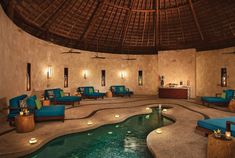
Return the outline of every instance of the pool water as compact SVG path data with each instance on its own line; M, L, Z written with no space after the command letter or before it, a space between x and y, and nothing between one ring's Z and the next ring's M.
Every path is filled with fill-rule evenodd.
M26 158L151 158L153 157L147 147L146 142L146 138L149 133L157 128L167 125L172 123L172 121L165 117L163 117L157 108L152 108L153 110L152 114L134 116L121 123L110 125L106 125L93 130L88 131L74 134L66 135L55 139L46 144L42 148L35 152L25 157Z

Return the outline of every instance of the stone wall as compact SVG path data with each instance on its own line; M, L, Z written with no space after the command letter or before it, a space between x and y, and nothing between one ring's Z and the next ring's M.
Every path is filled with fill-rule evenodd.
M195 49L186 49L188 50L168 51L161 51L158 56L159 74L164 76L165 85L171 83L175 83L179 85L182 80L184 86L186 86L188 83L191 88L190 93L191 91L191 97L195 97L195 84L196 86L195 75L196 66L195 57L196 53Z
M231 48L216 50L207 51L199 52L197 53L196 64L197 64L196 69L197 92L197 96L202 96L206 95L211 96L216 94L214 93L221 93L223 89L229 89L227 88L235 89L235 54L223 54L226 53L235 52L235 47L231 47ZM223 68L224 67L228 68L227 69L228 79L228 87L222 87L220 86L221 80L220 81L221 72L221 68Z
M170 83L178 83L182 80L185 86L188 80L191 87L191 97L207 95L212 95L223 90L218 84L220 83L220 71L221 67L227 67L228 75L228 88L235 88L235 55L226 55L221 53L235 51L235 47L225 49L201 52L197 52L193 49L173 51L160 51L158 55L129 56L137 58L137 61L127 61L122 59L127 57L127 55L120 55L99 53L100 56L104 56L108 59L102 60L97 60L90 58L97 54L93 52L81 51L81 54L61 54L61 52L70 50L68 48L52 44L37 38L25 32L16 26L5 14L0 7L0 52L1 56L0 61L0 70L1 74L0 81L0 96L9 98L24 93L31 95L32 91L26 91L26 64L31 62L32 70L32 90L37 91L57 87L63 88L64 84L63 75L64 67L69 67L69 87L64 89L74 94L77 86L86 86L90 85L104 92L108 90L111 85L118 84L124 84L137 94L157 94L157 90L159 85L159 75L165 75L165 84ZM138 86L137 79L138 70L143 70L144 82L144 86ZM106 70L106 87L101 87L101 70ZM46 70L49 65L52 66L53 73L52 78L48 80L46 76ZM127 75L125 79L121 79L120 74L121 71L125 71ZM84 79L82 72L87 69L88 75L87 79Z
M143 56L129 56L138 59L134 61L121 60L128 57L125 55L106 54L100 53L99 56L104 56L108 59L102 60L92 59L91 57L97 55L93 52L81 51L81 54L61 54L61 52L70 50L68 48L62 47L39 39L25 32L16 26L5 14L1 8L0 11L0 50L1 55L0 68L1 75L0 80L1 85L0 92L0 96L4 96L9 98L15 96L25 93L30 95L32 91L26 92L26 67L27 63L31 63L32 81L32 89L37 91L49 88L59 87L63 89L64 83L64 67L69 67L69 87L64 90L75 93L77 86L93 86L103 92L107 91L111 85L124 84L137 94L156 94L158 85L157 55ZM144 86L138 86L137 79L138 70L143 70L144 82ZM106 86L101 88L101 70L106 70ZM49 64L53 69L52 78L48 80L46 75L46 71ZM127 76L123 79L121 79L120 74L121 71L125 71ZM87 79L84 79L82 73L86 69L88 73Z

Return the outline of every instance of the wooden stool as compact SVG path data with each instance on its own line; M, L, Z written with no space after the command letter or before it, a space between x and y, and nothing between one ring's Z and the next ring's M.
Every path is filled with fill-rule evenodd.
M113 92L109 91L107 92L106 93L106 97L111 98L112 97L112 93Z
M17 115L15 119L16 129L17 132L20 133L24 133L33 131L35 127L34 116L33 114L28 114L30 115Z
M216 138L212 134L208 136L208 140L207 153L207 158L235 158L234 149L235 141L233 137L232 140L227 140Z
M228 107L230 111L235 112L235 100L231 100Z

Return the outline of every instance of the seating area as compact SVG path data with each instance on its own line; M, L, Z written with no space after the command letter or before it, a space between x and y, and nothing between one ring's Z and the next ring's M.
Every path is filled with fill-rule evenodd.
M81 100L84 99L97 99L99 98L104 99L106 93L102 93L98 91L95 91L94 87L90 86L86 86L82 87L77 87L77 92L82 96L71 96L70 93L66 93L61 89L60 88L48 89L44 90L44 93L42 97L43 99L40 100L36 95L29 96L25 94L20 95L10 99L9 102L9 113L7 119L8 120L10 125L13 126L15 125L15 120L16 116L20 115L21 112L25 110L25 109L29 111L29 113L34 114L34 121L38 121L60 120L64 121L65 115L65 105L72 105L72 107L75 107L75 104L79 105ZM114 96L129 96L134 93L132 92L131 92L123 86L114 86L117 90L118 91L114 92ZM50 105L43 105L44 100L50 103Z
M225 133L226 131L226 123L227 121L234 122L235 122L235 117L227 117L223 118L217 118L201 120L197 121L197 129L201 131L203 131L206 133L204 134L213 133L214 130L216 130L220 129L221 131L221 132ZM231 135L234 136L235 136L235 125L232 125L231 128Z
M71 105L75 106L76 102L78 104L80 104L81 97L77 96L70 96L70 95L69 93L66 97L66 95L62 89L58 88L54 89L49 89L45 90L44 96L47 100L48 99L56 105L59 104L67 105Z
M98 90L95 91L94 87L90 86L85 86L87 87L79 87L77 88L77 92L81 94L82 98L84 99L88 98L86 99L96 99L100 98L104 99L105 93L98 92L100 91Z
M9 105L10 105L9 108L8 120L10 125L14 125L15 117L21 113L24 109L27 109L30 113L34 114L35 121L41 121L56 120L60 120L64 121L65 113L65 106L63 105L56 105L42 106L40 100L37 99L36 96L33 96L27 97L27 95L23 95L15 97L11 99L10 98ZM25 105L19 105L23 103ZM22 102L24 101L25 103Z
M207 104L215 104L217 105L228 106L228 105L233 98L234 96L234 90L230 89L226 90L225 90L221 93L223 94L216 94L218 95L215 97L213 97L203 96L201 99L204 105ZM217 96L219 95L221 96Z
M128 89L130 88L127 88L123 85L114 85L110 87L110 89L112 93L113 96L118 96L122 97L126 96L131 97L132 94L133 96L133 92Z

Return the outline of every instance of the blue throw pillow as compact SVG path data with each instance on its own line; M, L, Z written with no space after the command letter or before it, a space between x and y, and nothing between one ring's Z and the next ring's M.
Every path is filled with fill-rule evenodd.
M55 88L54 93L55 98L61 98L61 92L60 94L61 89L56 89Z
M32 96L28 98L26 102L27 105L29 109L35 109L36 108L36 104L35 100L37 99L36 96Z
M234 90L227 90L223 91L226 93L226 98L227 100L231 100L233 98L234 94Z

